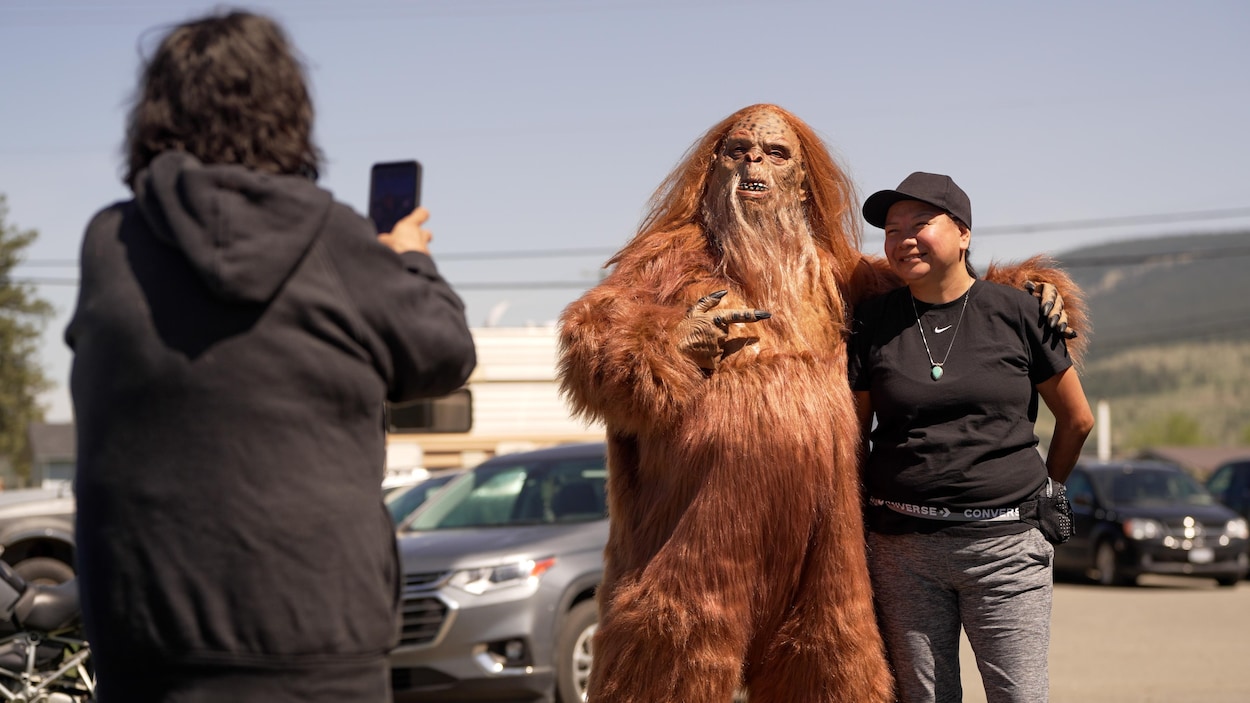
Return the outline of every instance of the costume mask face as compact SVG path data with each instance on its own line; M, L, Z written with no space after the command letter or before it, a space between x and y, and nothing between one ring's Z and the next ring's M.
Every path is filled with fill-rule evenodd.
M780 203L789 200L800 202L806 197L799 141L796 134L779 115L770 110L763 109L747 114L729 130L713 164L709 193L725 193L726 186L736 180L735 195L745 207L755 203L768 203L775 207Z

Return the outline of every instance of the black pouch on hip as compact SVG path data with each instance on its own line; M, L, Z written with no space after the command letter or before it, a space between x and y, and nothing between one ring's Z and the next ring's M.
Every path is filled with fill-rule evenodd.
M1063 484L1048 477L1044 492L1020 505L1020 521L1038 528L1046 539L1053 544L1062 544L1073 536L1072 509Z

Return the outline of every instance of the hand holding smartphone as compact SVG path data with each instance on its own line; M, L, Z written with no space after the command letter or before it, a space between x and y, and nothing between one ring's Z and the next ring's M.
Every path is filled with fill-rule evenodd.
M369 215L379 234L390 233L398 221L412 212L420 205L421 165L417 160L376 163L371 168L369 207Z

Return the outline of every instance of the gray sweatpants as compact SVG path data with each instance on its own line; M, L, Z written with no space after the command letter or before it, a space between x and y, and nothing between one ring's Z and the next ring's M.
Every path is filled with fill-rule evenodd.
M1048 651L1053 582L1053 548L1035 528L1019 534L999 537L956 537L940 533L895 535L869 533L869 562L879 620L891 664L895 672L901 703L958 703L963 699L959 668L959 637L961 624L975 653L989 703L1044 703L1048 697Z

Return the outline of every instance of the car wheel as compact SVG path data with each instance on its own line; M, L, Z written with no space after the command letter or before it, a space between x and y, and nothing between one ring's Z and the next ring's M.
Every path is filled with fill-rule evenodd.
M19 562L13 565L13 570L29 584L52 585L60 584L75 578L75 573L71 566L54 558L46 557L33 557Z
M598 611L596 602L592 599L580 602L571 609L562 622L557 644L556 680L559 703L581 703L587 700L587 692L590 672L593 659L592 638L597 627Z
M1098 583L1102 585L1128 585L1132 580L1124 576L1117 564L1115 551L1111 541L1105 541L1099 544L1095 557L1095 566L1098 576Z
M1235 574L1230 575L1220 576L1215 579L1220 587L1235 587L1241 579L1239 575Z

